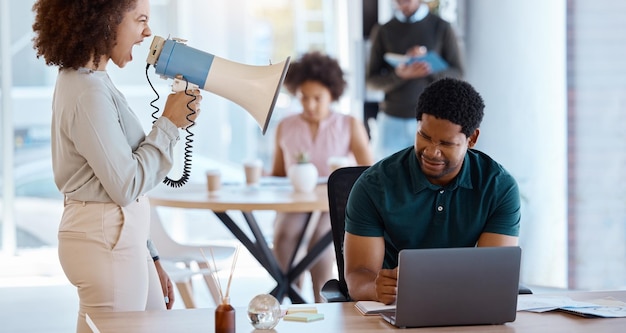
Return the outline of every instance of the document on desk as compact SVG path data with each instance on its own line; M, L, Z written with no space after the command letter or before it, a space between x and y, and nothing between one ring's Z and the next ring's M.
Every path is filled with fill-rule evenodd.
M395 304L387 305L383 303L374 301L359 301L355 303L356 309L362 314L367 316L372 315L377 315L384 312L390 312L395 310L396 306Z
M561 311L585 317L600 317L609 318L626 317L626 303L612 298L604 298L591 300L584 302L576 301L564 296L520 295L518 298L517 311L543 312L552 311Z

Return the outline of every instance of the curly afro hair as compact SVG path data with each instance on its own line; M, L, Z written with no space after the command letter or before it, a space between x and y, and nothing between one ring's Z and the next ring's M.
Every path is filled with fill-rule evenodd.
M484 113L484 101L478 92L468 83L464 81L452 78L444 78L434 82L427 86L419 98L416 113L417 120L420 121L423 114L428 114L440 119L448 120L462 127L461 131L468 137L480 126Z
M291 63L286 74L284 81L284 85L291 94L295 95L299 87L306 81L315 81L320 83L329 89L333 101L337 101L343 93L347 83L344 79L344 74L338 62L329 56L316 51L304 54L297 62Z
M43 57L47 65L55 65L62 69L67 68L77 69L85 65L93 58L95 66L98 66L101 56L110 54L116 39L117 28L122 21L125 13L133 9L137 4L137 0L38 0L31 9L35 12L35 19L32 27L35 34L32 45L37 52L37 58Z

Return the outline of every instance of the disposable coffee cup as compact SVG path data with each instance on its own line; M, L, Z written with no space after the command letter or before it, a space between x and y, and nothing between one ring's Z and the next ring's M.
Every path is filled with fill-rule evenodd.
M251 160L244 163L244 167L246 183L247 186L252 186L257 185L260 181L262 174L262 169L263 165L261 160Z
M340 168L349 166L350 165L350 161L347 157L341 156L332 156L327 160L327 164L329 168L329 172L331 173L336 170Z
M209 193L213 193L219 191L221 187L221 174L219 170L210 170L206 171L207 184L207 188Z

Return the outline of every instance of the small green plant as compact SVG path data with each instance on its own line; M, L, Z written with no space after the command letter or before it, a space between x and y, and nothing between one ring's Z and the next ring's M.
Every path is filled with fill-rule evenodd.
M302 164L309 163L310 161L308 153L304 152L299 152L301 153L297 154L296 159L298 164Z

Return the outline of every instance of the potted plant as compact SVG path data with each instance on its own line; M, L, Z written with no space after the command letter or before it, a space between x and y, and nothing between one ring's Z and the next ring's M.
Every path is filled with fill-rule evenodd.
M318 171L313 163L311 163L307 153L302 152L297 155L297 163L290 166L287 173L293 187L296 192L311 192L316 188L318 176Z

